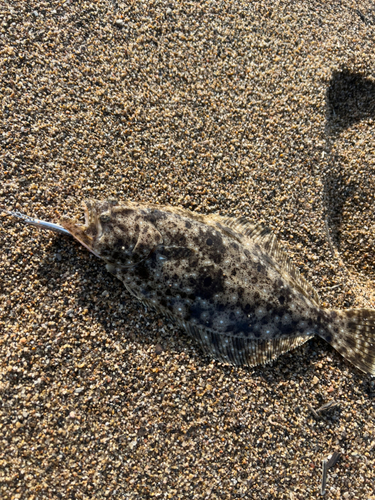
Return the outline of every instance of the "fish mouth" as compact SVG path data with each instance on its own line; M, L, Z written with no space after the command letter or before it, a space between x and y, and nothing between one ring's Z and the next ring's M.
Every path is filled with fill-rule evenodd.
M62 227L69 231L74 238L96 256L100 258L100 256L93 248L95 240L101 235L102 229L97 208L97 203L91 200L85 200L83 203L84 214L85 218L85 222L82 226L77 220L66 217L62 217L60 223Z

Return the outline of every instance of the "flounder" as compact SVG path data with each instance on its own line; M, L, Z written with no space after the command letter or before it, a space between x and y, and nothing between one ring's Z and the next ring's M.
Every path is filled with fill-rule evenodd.
M267 227L252 222L247 219L198 214L179 208L126 201L85 201L85 224L81 226L77 221L63 218L59 226L45 228L68 232L95 255L105 261L107 269L123 282L128 291L140 301L171 318L199 343L205 353L220 361L245 366L254 366L272 361L280 355L316 336L323 338L360 370L375 375L375 311L370 309L331 310L320 307L318 294L305 280L280 248L273 233ZM44 222L30 219L25 221L43 227Z

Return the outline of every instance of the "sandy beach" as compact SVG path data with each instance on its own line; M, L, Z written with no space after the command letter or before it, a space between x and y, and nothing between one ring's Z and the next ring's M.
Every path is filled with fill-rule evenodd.
M200 213L243 216L269 225L305 279L315 287L325 308L374 308L375 180L375 2L263 1L51 1L4 1L0 6L0 91L1 97L0 206L56 223L63 214L83 220L82 200L113 198L180 206ZM0 498L5 500L70 499L257 499L304 500L308 498L375 500L375 379L352 366L324 341L315 338L266 367L239 368L213 361L182 331L167 319L139 304L96 258L72 239L32 228L0 213ZM336 451L341 455L328 472L325 496L321 496L322 463Z

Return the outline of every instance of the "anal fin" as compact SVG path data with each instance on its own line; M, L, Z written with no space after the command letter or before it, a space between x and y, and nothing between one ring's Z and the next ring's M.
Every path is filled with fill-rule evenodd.
M216 333L200 328L189 325L186 325L186 329L190 336L196 339L205 353L222 362L233 364L239 366L245 366L252 367L264 364L270 363L281 355L307 342L311 337L305 336L301 336L268 340L257 340L231 336Z

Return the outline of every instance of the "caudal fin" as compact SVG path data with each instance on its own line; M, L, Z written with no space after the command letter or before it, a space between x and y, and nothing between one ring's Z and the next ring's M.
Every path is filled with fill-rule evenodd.
M351 309L342 311L328 311L331 321L328 326L327 335L322 335L341 355L362 371L375 376L375 310L365 309Z

